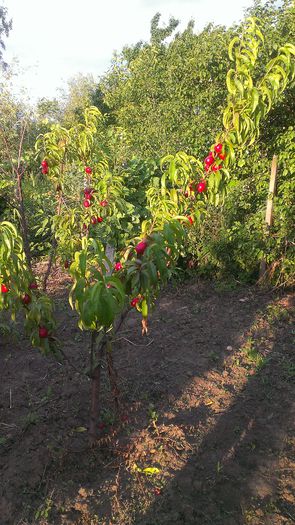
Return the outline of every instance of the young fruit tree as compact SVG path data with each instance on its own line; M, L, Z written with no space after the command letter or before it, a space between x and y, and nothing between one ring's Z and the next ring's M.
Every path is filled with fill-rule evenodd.
M142 317L142 334L148 332L148 316L163 285L170 279L191 230L198 227L207 212L208 205L217 205L225 200L231 170L241 155L247 155L250 147L259 136L260 123L294 76L294 46L287 44L279 50L278 56L265 66L265 75L258 79L256 68L260 50L264 40L258 19L247 19L243 33L234 39L229 46L229 55L234 64L227 74L228 100L223 116L224 129L217 136L204 161L184 152L166 156L161 161L161 177L152 179L146 193L145 219L140 223L134 217L134 205L128 201L128 191L125 186L123 171L112 170L112 161L102 146L102 136L104 132L103 117L96 108L90 107L85 111L85 122L67 129L54 125L51 131L39 137L36 146L37 153L41 158L42 173L51 181L56 193L56 212L52 222L52 250L44 283L45 288L53 260L59 256L72 281L69 297L71 308L77 312L79 328L90 335L87 372L91 380L91 410L89 428L92 445L96 442L99 431L101 364L106 360L115 407L120 407L116 372L113 363L113 347L115 337L130 309L136 309ZM34 331L37 343L49 340L51 325L39 318ZM2 295L6 301L7 290L14 287L14 280L1 270ZM70 179L75 179L75 191L67 195L67 186ZM31 302L26 297L27 307L31 309ZM22 287L22 293L29 293L27 288Z

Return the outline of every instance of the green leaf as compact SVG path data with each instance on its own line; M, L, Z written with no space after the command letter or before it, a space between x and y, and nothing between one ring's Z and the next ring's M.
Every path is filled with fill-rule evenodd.
M236 85L233 77L234 77L236 73L235 70L231 69L227 72L226 81L227 88L230 94L235 94L236 92Z
M256 109L259 102L260 94L258 89L254 87L252 90L251 95L251 112L254 113L255 109Z
M75 427L74 432L81 433L86 432L87 430L87 428L82 426L76 428Z
M159 469L155 467L149 467L142 469L142 473L146 474L147 475L156 475L160 473L160 469Z
M234 47L237 43L239 46L240 42L240 38L236 36L231 41L228 48L228 53L230 60L234 61L235 59L234 54L233 56Z

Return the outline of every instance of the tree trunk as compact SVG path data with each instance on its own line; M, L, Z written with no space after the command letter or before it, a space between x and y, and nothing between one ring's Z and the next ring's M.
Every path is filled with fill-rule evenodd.
M46 291L47 286L47 282L50 275L53 262L56 252L57 245L57 241L55 237L54 236L52 243L52 245L49 258L47 267L43 280L43 288L42 286L43 291ZM62 192L63 191L59 190L58 202L57 209L57 213L58 217L61 213L62 199Z
M120 394L118 386L118 378L116 369L114 367L112 350L112 346L110 341L108 341L107 346L107 351L106 355L108 372L113 400L115 405L115 409L118 414L120 406L119 401L119 396Z
M97 440L98 434L98 429L100 410L100 397L101 375L101 371L102 363L107 345L111 345L105 334L103 338L100 342L98 352L98 359L95 364L95 345L98 334L97 332L93 331L91 335L90 358L90 373L89 375L91 379L91 401L90 414L89 431L90 445L94 446ZM114 369L113 361L111 353L107 347L107 364L114 401L117 409L119 408L119 390L117 386L117 375ZM115 321L113 330L113 334L116 334L120 329L128 313L129 308L126 308Z
M96 332L92 332L91 337L90 367L91 387L91 404L90 411L89 434L90 444L92 447L95 445L98 435L98 427L100 412L100 396L101 374L101 370L103 358L105 350L106 342L104 339L99 346L98 357L98 362L94 365L95 349L95 345L97 334Z
M19 212L20 220L20 228L23 241L24 249L28 266L31 270L31 264L32 258L31 253L28 236L28 231L26 218L24 204L23 199L22 182L22 178L23 174L20 168L17 171L17 196Z

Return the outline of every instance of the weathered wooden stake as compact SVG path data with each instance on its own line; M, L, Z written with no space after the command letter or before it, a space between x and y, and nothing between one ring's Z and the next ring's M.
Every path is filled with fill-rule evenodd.
M266 224L266 228L267 230L266 235L269 235L270 228L273 223L273 208L274 198L276 190L277 170L278 160L278 156L274 155L272 160L270 180L268 196L267 203L265 220ZM259 279L262 279L266 271L266 263L265 259L262 259L260 265Z

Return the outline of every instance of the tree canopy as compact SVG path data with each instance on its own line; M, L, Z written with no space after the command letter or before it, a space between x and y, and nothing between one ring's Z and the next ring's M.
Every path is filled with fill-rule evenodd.
M8 20L8 15L7 8L3 6L0 5L0 66L5 67L7 66L6 62L4 61L3 52L5 49L5 37L8 37L9 33L12 28L12 20Z

